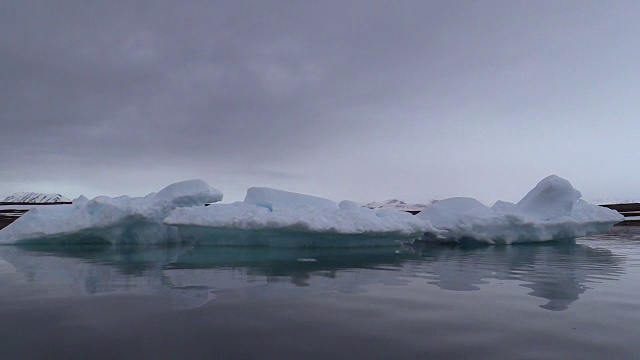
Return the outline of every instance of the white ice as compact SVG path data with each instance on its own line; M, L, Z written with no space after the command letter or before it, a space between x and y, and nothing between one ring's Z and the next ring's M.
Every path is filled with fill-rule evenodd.
M453 198L439 201L425 208L417 217L430 221L435 227L446 231L443 237L435 237L430 234L425 235L424 239L428 241L444 242L477 241L492 244L509 244L521 242L538 242L565 239L571 239L607 231L612 225L623 220L623 216L613 210L587 203L581 199L581 194L568 181L552 174L541 181L521 200L516 204L499 201L490 208L471 198Z
M319 209L337 209L337 204L329 199L308 195L262 187L253 187L248 189L243 203L250 204L266 208L271 211L288 210L295 209L301 207L307 207Z
M397 240L411 240L422 237L426 241L448 242L473 241L504 244L569 239L606 231L624 218L615 211L581 201L581 194L566 180L553 175L544 179L517 204L500 201L489 207L472 198L453 198L439 201L428 206L416 216L396 210L375 210L361 207L348 200L338 204L328 199L267 188L250 188L244 201L230 204L203 205L222 200L222 193L201 180L190 180L170 185L159 192L136 198L124 196L114 198L102 196L90 200L83 197L75 199L71 205L60 205L34 208L0 232L0 244L12 244L18 242L105 242L114 244L133 243L161 244L181 242L186 243L241 246L336 247L391 245Z
M408 213L396 211L377 211L361 207L350 201L344 201L339 204L327 199L268 188L250 188L244 201L230 204L213 204L207 207L175 209L165 220L165 224L178 227L181 239L192 243L224 245L265 246L366 246L395 244L395 240L407 239L412 240L421 237L426 231L438 233L429 223Z
M0 231L0 244L35 241L42 242L98 242L121 243L165 243L178 241L176 229L163 225L162 221L174 208L203 206L207 203L216 202L222 200L222 192L212 188L204 180L189 180L169 185L157 193L152 193L144 197L132 197L126 196L114 197L100 196L90 200L82 196L73 200L72 204L33 208L13 223Z

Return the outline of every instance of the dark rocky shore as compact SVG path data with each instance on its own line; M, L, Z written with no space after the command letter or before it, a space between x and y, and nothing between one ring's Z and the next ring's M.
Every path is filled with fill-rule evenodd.
M28 210L0 210L0 229L4 228L10 224L18 218L25 212Z
M626 203L622 204L610 204L600 205L614 210L615 210L622 214L626 219L622 222L615 225L618 226L640 226L640 203ZM632 217L634 219L627 219Z
M26 203L0 202L0 219L0 229L4 228L16 220L21 216L29 210L25 209L19 209L25 205L30 206L46 206L66 204L71 204L71 202L47 203L41 203L37 204L31 203ZM10 208L15 205L18 208Z

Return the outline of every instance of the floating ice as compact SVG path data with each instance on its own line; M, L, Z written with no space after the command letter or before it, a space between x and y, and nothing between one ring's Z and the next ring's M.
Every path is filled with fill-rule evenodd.
M202 180L189 180L170 185L158 192L150 194L145 197L136 197L122 196L113 198L105 196L100 196L90 200L82 196L74 200L72 204L33 208L13 223L0 231L0 243L32 242L97 242L120 243L162 243L178 241L176 229L165 225L161 222L174 208L181 207L203 206L207 203L216 202L222 200L222 192L212 188Z
M10 244L18 242L101 242L114 244L167 243L184 242L198 244L245 246L310 247L345 247L390 245L399 240L411 240L419 238L429 241L461 241L470 240L491 243L536 242L579 237L605 231L624 218L616 211L590 204L580 200L581 194L567 181L556 176L550 176L544 179L517 204L500 201L490 208L472 198L453 198L440 201L428 206L416 216L397 210L375 210L361 207L348 200L338 204L328 199L267 188L250 188L244 201L230 204L205 204L221 201L222 194L201 180L190 180L170 185L159 192L136 198L124 196L114 198L102 196L90 200L84 197L77 198L70 204L34 208L10 225L0 231L0 244Z
M268 188L250 188L244 201L230 204L214 204L207 207L175 209L165 220L165 224L178 227L180 238L188 242L202 244L248 246L290 246L294 247L323 246L374 246L395 244L395 240L420 238L425 231L440 233L429 222L400 211L377 211L360 207L354 202L344 201L339 204L327 199Z
M247 194L243 202L246 204L250 204L266 208L272 211L295 209L301 207L309 207L319 209L337 209L337 204L330 200L314 196L273 189L264 187L252 187L247 190Z
M568 181L552 174L541 181L520 201L516 204L500 201L490 208L471 198L453 198L439 201L425 208L417 217L430 221L436 228L445 230L444 238L426 234L424 239L428 241L446 242L475 241L506 244L522 242L536 242L576 238L606 231L614 224L623 220L623 216L613 210L590 204L580 199L581 195Z
M548 220L571 215L574 206L582 196L580 192L574 189L570 182L555 175L551 175L541 181L522 199L517 203L517 207L523 212L531 215L541 220Z

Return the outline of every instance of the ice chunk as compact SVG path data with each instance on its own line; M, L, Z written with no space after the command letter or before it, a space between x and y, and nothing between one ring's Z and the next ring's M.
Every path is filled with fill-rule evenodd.
M347 200L343 200L338 204L338 208L342 210L357 210L361 207L355 202Z
M211 188L204 180L198 179L193 179L171 184L155 194L150 194L152 201L157 205L161 203L170 206L171 208L180 207L187 207L204 205L204 203L212 203L222 201L223 195L219 190Z
M247 194L244 200L244 204L251 204L267 208L271 211L277 210L294 209L302 207L308 207L320 209L337 209L337 204L330 200L314 196L274 189L263 187L253 187L248 189Z
M222 193L201 180L189 180L170 185L158 192L144 197L136 197L122 196L113 198L106 196L100 196L90 200L82 196L74 200L72 204L34 208L10 225L0 231L0 243L31 242L59 242L63 241L76 242L141 243L162 243L178 241L176 229L164 225L162 221L173 209L185 206L203 205L222 200Z
M326 199L267 188L250 188L244 202L238 202L231 204L215 204L207 207L175 209L165 220L165 224L176 226L182 239L193 243L206 244L246 246L332 246L350 246L389 245L400 239L415 239L427 231L439 233L429 222L415 217L410 214L396 211L377 211L360 207L355 203L348 201L341 202L339 207L335 202Z
M80 195L80 196L72 200L72 204L78 206L85 206L89 199L83 195Z
M532 215L544 220L556 218L570 214L575 204L582 196L580 192L574 189L570 182L555 175L551 175L542 180L521 200L517 203L517 207L525 213Z
M580 200L581 194L565 179L553 175L541 180L517 205L499 200L491 209L471 198L454 198L436 202L417 215L420 219L430 220L434 227L445 230L444 238L436 238L428 234L422 239L429 241L478 241L492 244L497 243L510 244L520 242L534 242L574 238L606 231L614 224L623 220L623 216L616 211L590 204Z
M13 223L0 231L0 243L7 244L19 242L59 242L158 243L188 242L206 244L243 246L332 247L389 245L400 239L411 240L421 236L428 241L462 241L467 239L489 243L506 243L544 241L578 237L608 230L615 223L624 219L617 211L592 205L580 200L581 194L567 181L556 176L550 176L544 179L517 204L499 201L491 208L472 198L453 198L439 201L427 207L416 216L396 210L375 210L361 207L350 201L344 201L339 204L327 199L268 188L250 188L244 201L230 204L203 205L220 201L223 194L201 180L190 180L170 185L158 192L142 197L114 197L100 196L90 200L84 197L76 198L70 205L55 205L32 209Z
M464 197L456 197L442 200L441 200L427 207L417 215L419 218L431 221L434 226L441 228L448 229L463 225L477 218L483 218L490 217L494 215L493 211L488 207L481 203L476 199Z

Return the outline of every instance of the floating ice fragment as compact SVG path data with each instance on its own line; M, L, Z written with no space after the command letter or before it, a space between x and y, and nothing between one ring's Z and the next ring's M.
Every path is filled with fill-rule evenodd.
M350 201L334 202L324 198L267 188L250 188L244 201L228 204L203 205L220 201L223 194L201 180L190 180L170 185L158 192L142 197L115 197L100 196L90 200L84 197L75 198L71 204L32 209L12 224L0 231L0 245L20 242L101 242L113 244L168 243L183 242L232 246L327 247L344 247L394 245L400 240L411 241L419 237L426 241L458 241L470 240L491 243L536 242L579 237L605 231L624 218L616 211L586 203L580 199L581 195L568 181L553 175L542 180L517 204L499 201L491 208L472 198L453 198L439 201L427 207L416 216L400 211L363 208Z
M188 180L167 186L158 193L153 193L145 197L136 197L122 196L113 198L105 196L100 196L90 200L83 196L73 200L72 204L42 207L32 209L10 225L0 231L0 245L19 242L91 242L120 243L163 243L179 241L176 229L165 225L161 222L173 209L184 206L194 206L219 201L223 198L220 191L212 188L202 180Z
M510 244L520 242L536 242L563 239L571 239L607 231L612 225L624 219L618 212L602 207L589 204L580 199L581 195L568 181L557 176L553 175L542 180L520 201L516 204L500 201L490 208L471 198L453 198L440 201L428 206L416 216L422 219L429 220L436 228L446 230L444 236L439 238L427 233L422 239L426 241L444 242L477 241L492 244L497 243Z
M395 245L397 240L411 240L421 237L425 231L439 232L428 223L407 213L395 211L377 211L360 207L349 201L343 201L338 205L330 200L312 196L267 188L250 188L244 202L229 204L214 204L208 207L175 209L165 220L165 224L176 226L182 239L192 243L234 246L337 247Z
M574 189L570 182L555 175L551 175L542 180L522 199L515 205L524 213L537 217L542 220L547 220L570 215L574 206L582 196L580 192Z
M314 196L274 189L263 187L253 187L248 189L243 203L264 207L271 211L288 210L305 207L320 209L337 209L337 204L330 200Z

